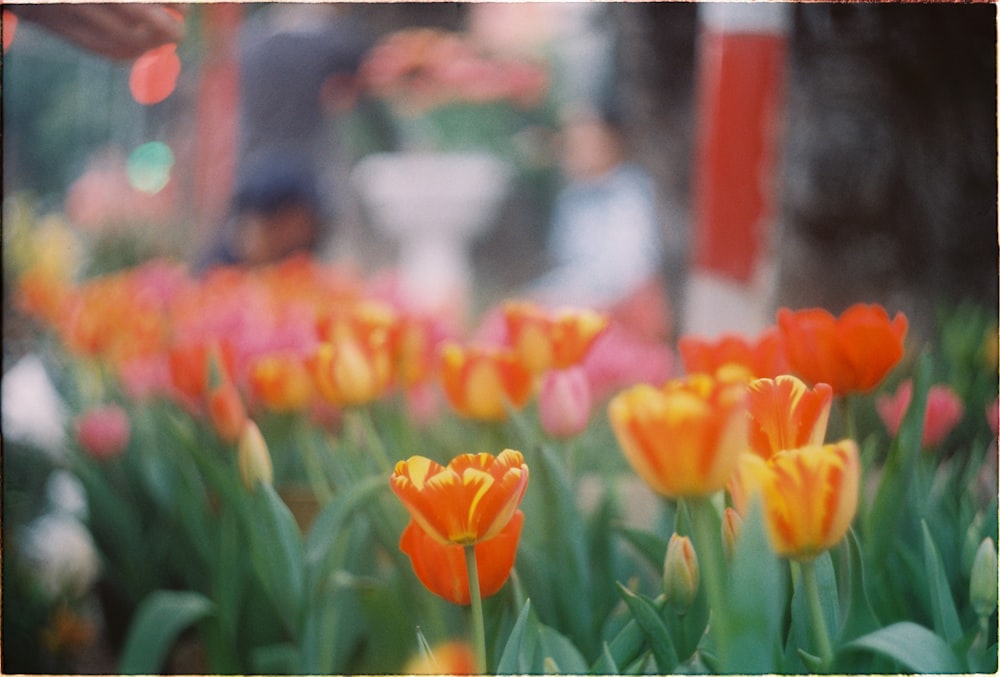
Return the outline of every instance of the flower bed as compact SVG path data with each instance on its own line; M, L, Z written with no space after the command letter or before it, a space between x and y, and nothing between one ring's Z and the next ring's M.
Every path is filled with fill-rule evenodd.
M996 671L996 321L969 310L947 322L935 347L908 345L906 317L859 303L838 316L819 309L780 310L771 329L756 337L682 338L677 347L682 366L668 383L617 382L609 397L587 362L606 335L609 319L587 309L548 310L514 299L493 310L494 332L468 332L381 300L365 281L305 258L256 271L225 269L195 281L182 268L160 261L81 283L26 274L21 299L58 339L67 377L63 394L78 423L70 467L87 488L90 531L102 557L104 581L130 619L117 666L121 672L157 672L176 637L193 627L211 673L229 673L618 673L979 672Z

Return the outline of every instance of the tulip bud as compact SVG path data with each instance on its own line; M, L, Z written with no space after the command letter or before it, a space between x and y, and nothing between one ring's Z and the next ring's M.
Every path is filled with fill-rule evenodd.
M740 533L743 527L743 519L735 509L731 507L727 507L724 512L722 522L722 538L725 556L727 560L731 560Z
M970 578L970 599L973 609L980 618L988 618L996 608L998 596L998 562L996 549L993 540L987 536L980 544L973 563Z
M227 380L214 387L209 394L208 407L211 420L216 432L220 439L227 443L231 443L237 441L243 431L247 416L246 409L239 392L235 385Z
M698 591L700 572L697 556L690 539L674 533L669 540L665 561L663 578L664 586L664 594L667 602L680 612L686 611L694 601Z
M267 445L256 423L248 419L245 424L239 439L237 453L239 471L243 482L248 491L253 492L259 482L270 484L273 482L273 468Z
M81 415L76 422L77 439L83 449L92 456L100 460L112 458L124 452L128 444L130 436L130 423L128 415L121 407L113 405L91 409Z
M543 379L540 390L538 403L540 420L543 430L552 437L562 439L573 437L586 429L590 417L591 401L590 386L585 372L579 367L572 367L567 369L547 371Z

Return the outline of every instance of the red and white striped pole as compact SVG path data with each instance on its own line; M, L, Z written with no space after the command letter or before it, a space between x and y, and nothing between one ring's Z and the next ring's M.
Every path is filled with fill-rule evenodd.
M754 2L746 3L706 3L699 6L699 31L696 80L696 132L693 175L693 214L692 265L686 303L685 332L705 334L731 330L753 332L768 323L761 286L766 273L766 243L776 195L775 171L785 70L785 58L792 6L786 3Z

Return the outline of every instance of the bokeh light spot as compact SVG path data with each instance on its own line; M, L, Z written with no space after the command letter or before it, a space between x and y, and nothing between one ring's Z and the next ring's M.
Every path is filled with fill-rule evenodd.
M129 84L132 95L137 102L144 105L150 105L158 103L165 99L174 91L181 68L180 60L176 52L176 44L167 44L148 51L139 57L133 64L130 71Z
M4 53L8 50L14 39L17 27L18 19L14 13L8 10L2 10L2 45Z
M151 195L156 194L168 184L174 162L174 156L170 148L165 143L154 141L142 144L133 151L127 160L126 173L129 184L135 189Z

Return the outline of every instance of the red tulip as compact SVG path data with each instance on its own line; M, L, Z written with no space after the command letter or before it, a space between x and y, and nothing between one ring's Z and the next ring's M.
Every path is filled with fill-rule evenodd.
M433 593L455 604L468 605L471 601L465 552L462 545L441 543L422 529L416 521L411 520L401 536L400 548L410 559L415 573L421 582ZM514 564L524 517L523 512L517 510L501 531L494 537L477 543L474 547L481 596L485 598L497 594L507 580Z
M844 395L854 392L864 393L873 390L900 361L904 354L904 340L908 325L906 316L899 312L891 320L885 309L878 305L855 304L838 317L818 308L794 311L782 307L777 314L778 325L784 337L788 359L794 371L811 383L829 383L836 395Z

